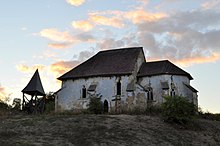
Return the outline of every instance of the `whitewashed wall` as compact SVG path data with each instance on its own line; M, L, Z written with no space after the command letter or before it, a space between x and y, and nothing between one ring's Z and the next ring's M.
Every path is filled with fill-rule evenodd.
M115 106L115 101L111 101L116 97L117 87L117 83L120 78L121 86L121 102L119 103L123 104L125 103L128 95L131 95L125 90L127 89L127 85L132 82L135 83L137 74L141 66L145 61L145 58L143 52L140 52L137 59L134 69L131 75L116 77L118 76L106 77L93 77L86 79L79 79L63 81L62 84L62 89L57 93L56 104L56 111L68 110L75 109L86 109L89 102L88 94L87 93L87 98L82 98L82 87L85 86L87 90L91 84L97 84L95 94L99 94L103 96L101 99L103 103L106 99L108 102L109 106L109 110L113 107Z
M68 80L63 82L62 88L60 92L57 93L58 96L57 101L57 109L58 111L76 109L86 109L89 102L89 95L88 93L86 98L82 98L82 89L84 85L87 90L91 84L97 84L96 91L95 89L95 94L99 94L103 96L102 97L101 99L104 103L104 100L107 100L109 104L109 108L114 106L114 102L112 102L112 99L114 99L117 91L117 83L120 78L121 86L121 100L123 101L125 100L127 95L126 92L127 85L129 81L134 77L130 76L124 76L118 77L115 76L111 77L96 77L85 79Z
M140 78L139 81L138 81L141 86L145 86L149 84L149 80L150 80L151 86L153 89L153 95L155 103L156 104L161 104L163 102L163 98L162 95L163 91L161 87L161 82L168 82L169 87L170 87L171 81L171 75L156 75L158 76L144 77ZM189 77L177 75L173 75L172 77L176 88L175 91L176 95L187 96L187 93L185 89L186 88L183 82L187 84L190 84L190 80L187 78ZM171 88L169 91L170 92Z

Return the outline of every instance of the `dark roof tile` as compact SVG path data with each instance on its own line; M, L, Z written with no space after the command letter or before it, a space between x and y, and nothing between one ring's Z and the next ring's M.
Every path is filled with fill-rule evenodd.
M142 47L135 47L131 48L124 48L111 50L101 51L86 61L71 70L60 77L57 79L62 80L80 78L84 78L98 76L102 76L123 75L130 74L133 72L137 58L141 51L143 51Z
M140 70L138 74L139 77L148 76L152 76L164 74L176 75L180 75L187 76L190 80L193 79L191 75L175 65L169 61L167 60L163 60L161 61L147 62L142 65Z
M190 85L185 83L183 83L185 86L193 92L196 93L199 91L197 90Z

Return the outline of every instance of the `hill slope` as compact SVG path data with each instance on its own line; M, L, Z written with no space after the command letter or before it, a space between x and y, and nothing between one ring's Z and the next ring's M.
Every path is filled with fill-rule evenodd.
M180 126L168 124L162 121L159 117L154 117L141 115L135 116L137 115L65 115L33 116L24 116L19 115L9 118L0 118L0 145L72 145L100 145L104 146L109 145L148 145L156 146L161 145L161 146L170 145L220 145L220 122L218 121L199 120L195 125L190 128L186 129Z

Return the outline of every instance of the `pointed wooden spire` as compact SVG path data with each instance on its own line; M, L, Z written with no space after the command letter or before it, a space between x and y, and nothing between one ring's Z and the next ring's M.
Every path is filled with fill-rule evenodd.
M38 69L37 69L31 79L27 85L22 91L23 93L28 94L33 96L36 95L44 96L45 94L41 81L39 74Z

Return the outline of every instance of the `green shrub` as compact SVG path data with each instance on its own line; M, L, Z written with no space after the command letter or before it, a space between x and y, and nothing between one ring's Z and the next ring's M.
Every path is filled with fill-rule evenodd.
M177 123L184 124L192 120L196 117L197 110L196 106L192 103L189 102L185 97L177 96L173 97L169 96L165 97L164 97L166 101L162 104L162 114L165 120L169 122L173 122Z
M88 111L93 114L101 114L102 112L102 105L101 98L97 98L96 96L91 96L90 99L90 101L88 105Z

